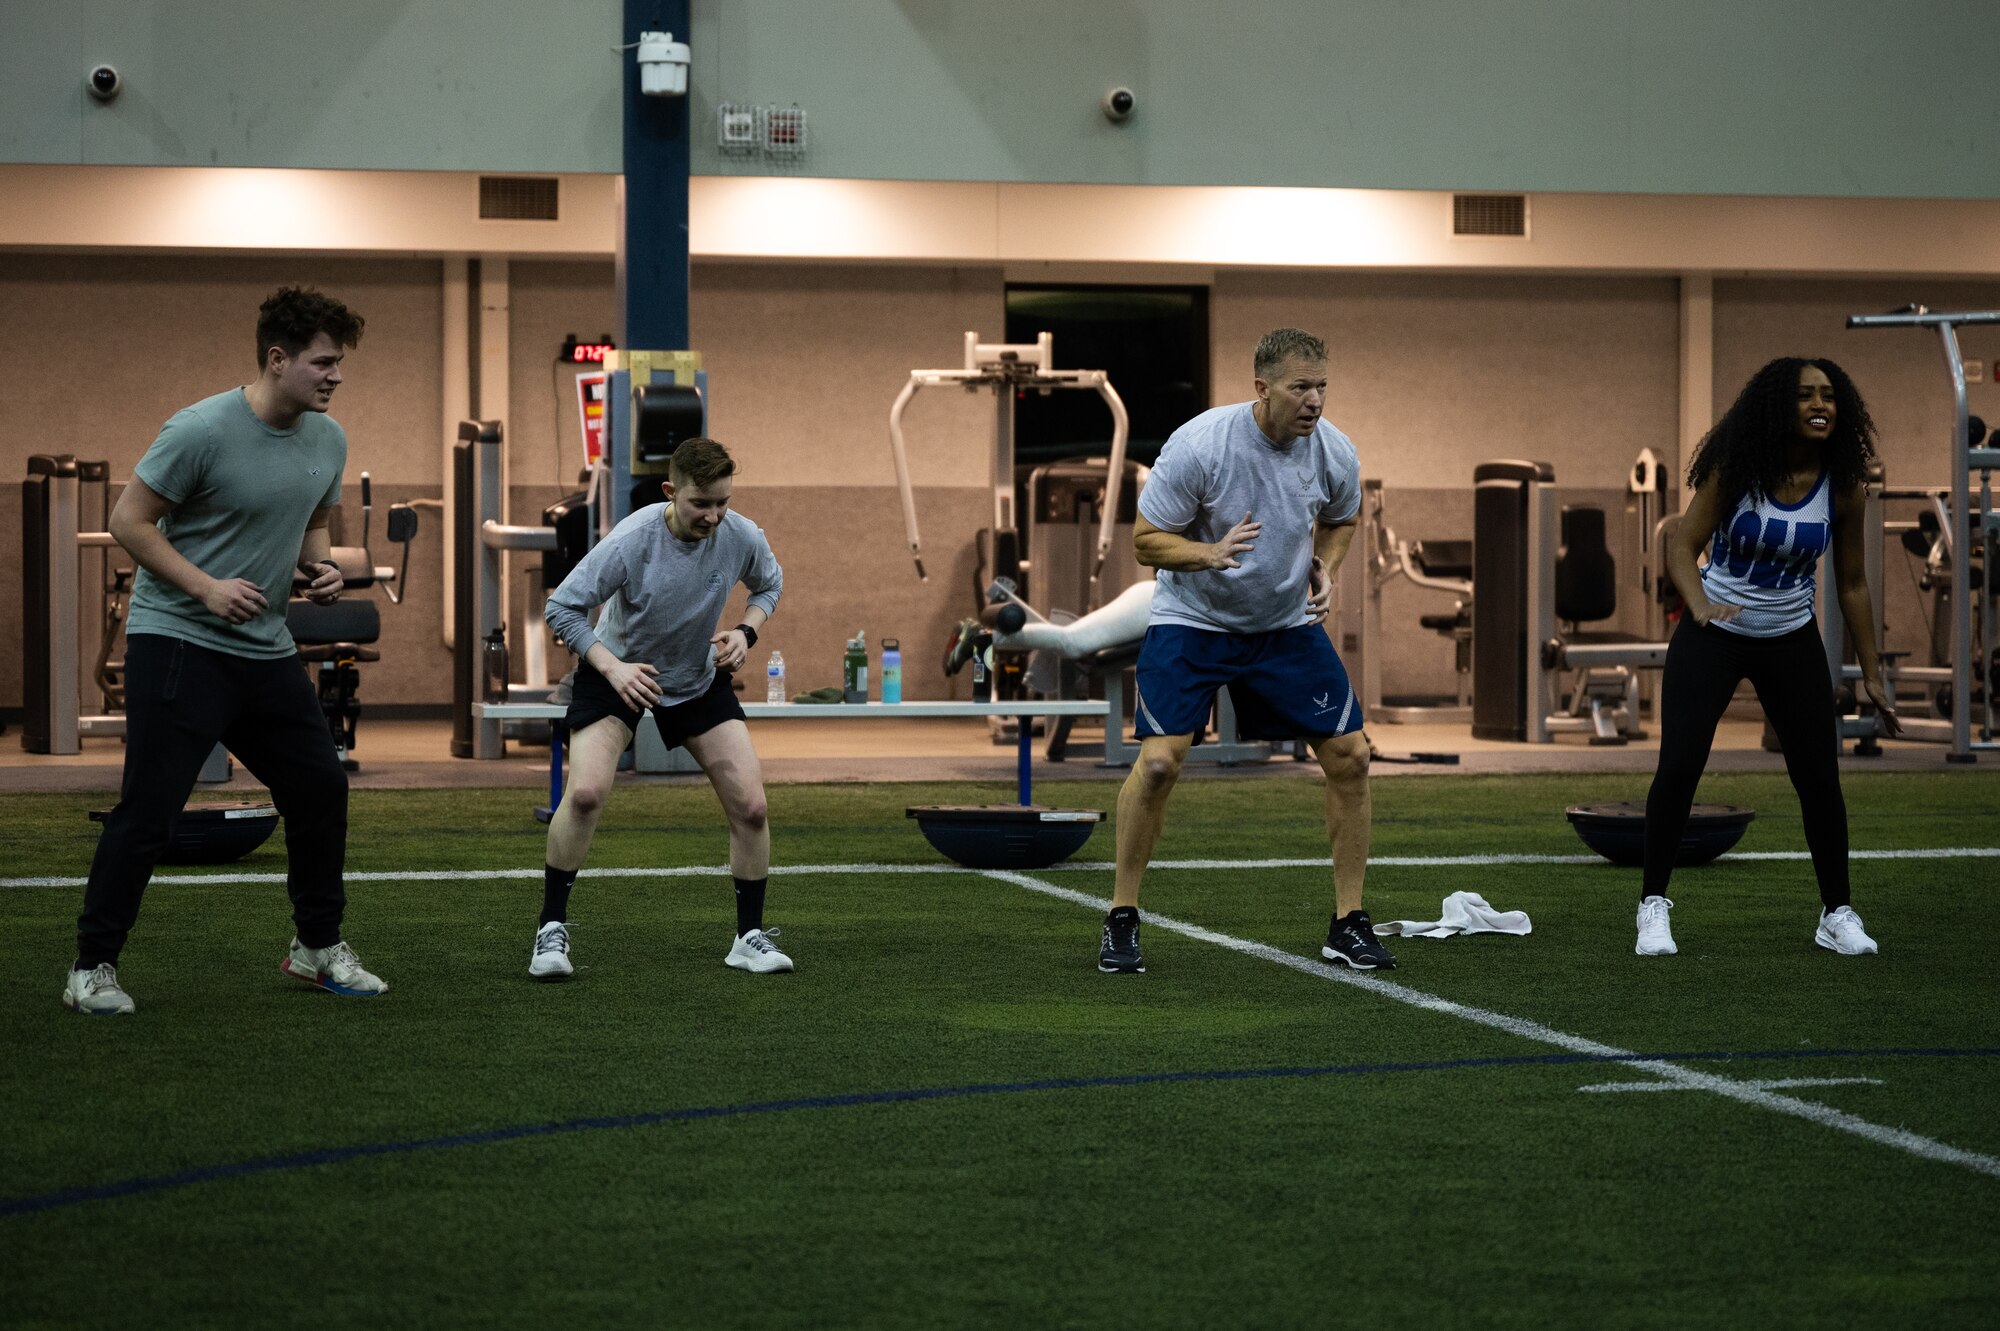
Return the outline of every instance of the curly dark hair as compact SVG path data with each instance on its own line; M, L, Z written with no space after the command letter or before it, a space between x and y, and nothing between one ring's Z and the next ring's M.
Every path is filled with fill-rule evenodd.
M1713 479L1722 486L1724 502L1732 507L1745 493L1768 498L1787 476L1787 444L1797 433L1799 376L1804 367L1813 366L1825 373L1835 395L1835 426L1824 448L1824 458L1835 493L1841 493L1864 481L1874 456L1875 427L1852 379L1835 363L1824 358L1784 357L1772 360L1755 373L1729 409L1699 444L1686 475L1691 488L1698 489Z
M273 293L260 307L257 328L257 357L260 370L264 365L269 347L277 346L289 357L296 357L310 345L318 334L324 332L341 348L351 348L358 343L364 326L363 318L340 302L310 288L284 287Z

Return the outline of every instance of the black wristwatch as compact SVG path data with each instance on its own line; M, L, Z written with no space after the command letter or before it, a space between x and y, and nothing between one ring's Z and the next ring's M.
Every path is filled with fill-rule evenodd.
M739 623L735 628L746 636L746 648L754 648L758 639L758 633L756 629L747 623Z

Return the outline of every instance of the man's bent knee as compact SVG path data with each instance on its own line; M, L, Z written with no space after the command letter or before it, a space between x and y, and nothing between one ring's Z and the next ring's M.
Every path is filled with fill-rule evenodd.
M1369 745L1360 731L1348 735L1335 737L1318 746L1317 754L1323 773L1330 784L1347 785L1364 781L1368 774L1370 763Z
M1184 754L1169 752L1141 754L1135 769L1143 784L1149 788L1159 790L1170 789L1176 782L1185 760Z

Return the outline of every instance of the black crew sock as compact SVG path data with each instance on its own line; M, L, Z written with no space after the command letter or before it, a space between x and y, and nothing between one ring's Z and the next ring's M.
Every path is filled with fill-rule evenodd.
M768 878L749 879L734 877L734 884L737 919L736 931L739 938L751 931L762 927L764 903Z
M543 925L567 920L568 900L579 870L564 870L545 864L544 902L539 923Z

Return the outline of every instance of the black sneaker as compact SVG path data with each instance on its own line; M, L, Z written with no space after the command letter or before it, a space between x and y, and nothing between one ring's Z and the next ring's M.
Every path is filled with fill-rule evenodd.
M1322 949L1322 956L1325 960L1341 963L1358 970L1393 969L1397 966L1394 957L1379 941L1373 931L1370 919L1364 911L1357 910L1331 921L1328 937Z
M1139 948L1140 917L1136 907L1120 907L1112 910L1104 921L1098 968L1103 973L1144 973L1145 967Z

